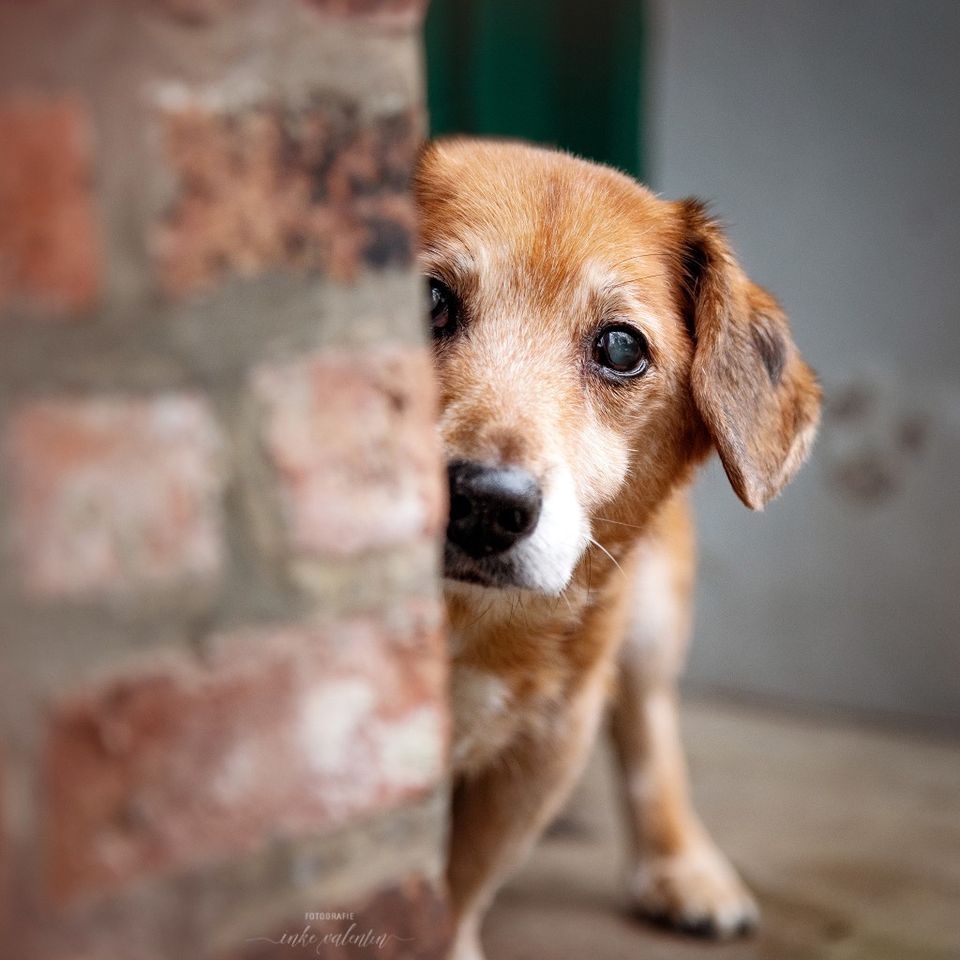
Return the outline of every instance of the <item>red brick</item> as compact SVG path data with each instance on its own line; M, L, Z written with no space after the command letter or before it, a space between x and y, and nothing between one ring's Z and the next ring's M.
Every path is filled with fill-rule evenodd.
M411 264L416 216L407 187L421 134L418 114L404 113L362 123L355 108L339 100L323 99L296 111L268 105L222 114L195 104L166 109L161 117L168 162L177 183L175 197L155 233L155 249L161 285L174 298L211 288L231 276L252 277L279 270L328 275L339 280L352 280L362 268Z
M351 620L324 631L301 628L253 629L241 635L220 638L206 667L183 661L147 667L56 704L46 756L46 777L50 882L55 895L65 899L122 885L136 877L253 850L274 836L297 836L326 829L433 789L443 775L447 736L444 660L437 609L412 606L403 613L406 625L389 630L370 620Z
M277 473L287 539L295 553L345 555L394 545L439 532L445 506L445 493L435 423L434 375L425 350L395 347L330 352L292 363L260 368L256 373L254 387L264 409L264 446Z
M188 395L166 394L149 399L110 397L74 400L55 399L27 402L14 412L7 426L4 447L12 482L12 514L21 577L29 594L49 597L125 591L138 587L170 586L194 578L213 577L221 565L222 541L219 497L223 480L221 441L210 411L200 399Z
M412 875L353 903L318 905L317 910L295 917L273 930L250 938L244 946L221 956L216 960L277 960L282 957L317 957L323 960L342 960L348 956L358 960L444 960L448 955L452 930L446 897L436 884L420 876ZM331 914L343 917L326 919Z
M25 96L0 100L0 309L16 304L34 310L62 313L89 310L96 302L99 284L99 240L92 186L92 151L89 117L83 103L74 97L45 98Z

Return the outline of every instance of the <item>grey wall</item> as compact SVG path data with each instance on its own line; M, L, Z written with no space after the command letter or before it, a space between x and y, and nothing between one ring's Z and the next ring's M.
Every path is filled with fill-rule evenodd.
M941 718L960 718L960 286L960 4L954 0L774 0L658 0L652 74L652 184L669 196L696 194L714 201L751 276L777 293L791 315L798 343L821 375L830 401L815 456L795 484L760 516L740 507L716 466L700 483L697 499L702 551L697 632L689 671L693 682L811 701Z

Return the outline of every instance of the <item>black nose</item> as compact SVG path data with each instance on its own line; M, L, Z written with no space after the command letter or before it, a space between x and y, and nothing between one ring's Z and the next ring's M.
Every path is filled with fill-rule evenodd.
M529 472L517 467L492 467L473 462L457 461L449 464L450 514L446 538L475 559L501 553L532 533L540 516L542 496L539 484Z

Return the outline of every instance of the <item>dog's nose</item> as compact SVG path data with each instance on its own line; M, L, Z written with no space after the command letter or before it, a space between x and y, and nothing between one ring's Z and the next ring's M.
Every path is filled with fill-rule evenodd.
M475 559L501 553L532 533L540 516L542 495L538 482L528 471L517 467L493 467L466 461L456 461L448 466L450 493L450 515L446 538Z

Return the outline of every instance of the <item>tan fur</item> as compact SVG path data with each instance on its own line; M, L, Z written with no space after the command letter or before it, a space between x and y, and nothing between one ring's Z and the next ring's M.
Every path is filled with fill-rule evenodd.
M630 884L638 908L682 926L706 925L723 936L754 920L753 902L698 822L689 801L677 724L675 687L689 628L694 558L691 526L683 490L712 447L718 449L735 490L754 509L776 494L803 460L816 427L820 391L794 346L776 301L745 278L717 227L697 202L664 202L625 175L568 156L515 143L451 139L426 147L416 176L423 271L455 290L464 308L464 333L436 344L442 407L440 429L449 458L522 466L548 485L568 478L593 537L560 597L449 582L446 593L454 656L455 780L449 874L451 900L458 923L457 958L480 958L479 922L496 889L561 804L582 766L610 693L616 692L612 727L625 777L624 797L632 836ZM585 355L599 326L624 318L644 332L650 344L651 369L624 387L593 376Z

